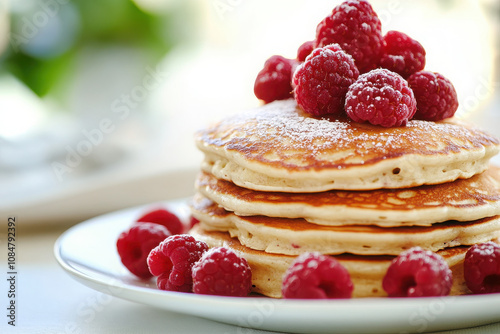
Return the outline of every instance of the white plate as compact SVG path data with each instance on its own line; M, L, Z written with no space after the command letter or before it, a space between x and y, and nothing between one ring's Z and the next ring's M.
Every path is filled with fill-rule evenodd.
M400 299L378 298L342 300L279 300L262 297L248 297L242 298L210 296L156 290L155 280L143 281L136 279L122 266L115 248L115 243L119 233L127 228L147 207L140 207L96 217L71 228L60 237L55 245L55 255L61 266L72 276L80 282L101 292L132 301L142 303L167 310L201 317L239 326L267 330L291 332L328 333L391 333L435 331L471 327L500 321L500 294L452 297ZM189 214L185 199L176 202L160 203L175 212L187 222Z

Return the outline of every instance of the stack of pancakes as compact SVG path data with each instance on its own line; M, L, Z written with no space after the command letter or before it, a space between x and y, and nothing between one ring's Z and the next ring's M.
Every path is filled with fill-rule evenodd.
M333 256L347 268L354 284L353 297L383 296L382 279L392 259L403 251L416 246L436 252L444 257L454 274L453 294L463 294L468 292L463 280L463 258L470 245L500 238L500 168L489 166L489 159L500 151L499 140L486 133L457 120L435 122L412 120L405 127L386 128L339 119L316 118L303 114L293 100L274 102L226 119L196 134L196 144L205 156L196 184L197 191L192 203L192 214L201 222L189 232L212 247L223 246L230 247L246 258L252 269L254 291L272 297L281 297L282 276L296 256L305 252L315 251Z

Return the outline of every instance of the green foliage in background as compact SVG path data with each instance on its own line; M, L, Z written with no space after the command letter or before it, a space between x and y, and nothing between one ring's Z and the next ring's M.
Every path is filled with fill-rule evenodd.
M72 61L79 51L87 45L106 45L116 44L136 47L146 51L153 61L158 60L172 47L175 42L165 31L175 13L164 13L156 15L142 11L132 0L49 0L33 1L21 0L31 5L11 10L10 16L11 24L10 41L9 46L0 59L0 71L7 71L15 75L39 96L45 96L66 71L70 70ZM55 20L62 24L60 31L46 31L45 37L49 36L48 41L41 38L42 30L49 26L49 20ZM44 43L55 43L49 38L62 33L60 44L51 45L49 50L44 50ZM36 44L43 52L37 53ZM34 42L35 48L31 47Z

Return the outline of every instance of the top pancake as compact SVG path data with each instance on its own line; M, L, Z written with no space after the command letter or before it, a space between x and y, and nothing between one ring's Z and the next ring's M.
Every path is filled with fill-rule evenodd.
M452 181L458 178L468 178L487 169L489 158L500 152L499 140L484 132L456 120L437 122L412 120L404 127L386 128L344 120L311 117L302 113L293 99L271 103L226 119L207 129L198 131L195 138L198 148L206 154L201 168L221 179L231 181L242 187L255 190L289 192L314 192L330 190L362 190L411 187L426 184L437 184Z

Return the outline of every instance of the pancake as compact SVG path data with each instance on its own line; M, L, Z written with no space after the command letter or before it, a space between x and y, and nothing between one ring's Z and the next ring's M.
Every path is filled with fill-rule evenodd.
M281 298L281 283L285 272L295 258L294 256L267 253L263 251L254 250L244 246L235 238L231 238L228 233L220 232L209 232L204 230L199 226L195 226L190 232L196 239L204 241L211 247L227 247L232 249L247 260L252 270L252 291L270 297ZM349 272L354 285L353 297L382 297L387 295L382 287L382 280L393 258L392 256L366 256L343 254L335 257ZM448 248L438 252L445 259L453 273L453 283L451 295L460 295L470 293L465 284L463 276L463 260L468 247L463 247Z
M488 170L469 179L462 179L449 183L417 187L410 189L359 191L331 191L316 193L295 193L265 192L246 189L224 180L220 180L207 173L200 173L195 184L199 192L226 209L240 216L263 215L272 217L293 218L303 218L311 223L333 226L357 224L366 225L371 224L386 227L409 225L428 226L437 222L452 220L471 221L500 214L500 167L491 166Z
M325 254L336 254L349 253L363 255L397 255L403 251L412 247L417 246L433 251L438 251L444 248L486 242L500 237L500 216L494 216L468 222L448 221L428 227L420 226L386 228L375 226L349 225L341 226L324 226L309 223L303 219L296 219L259 216L238 216L224 209L198 193L193 197L192 210L193 216L199 220L202 227L206 230L228 232L233 237L237 237L242 244L250 248L278 254L297 255L302 253L315 251Z
M293 99L282 101L276 101L250 111L237 114L195 134L197 147L206 154L202 169L220 179L230 181L241 187L255 190L285 192L314 192L332 190L367 190L385 188L400 188L449 182L461 178L468 178L487 169L489 159L500 151L499 141L488 134L456 120L433 122L412 120L404 127L385 128L364 123L306 116L297 107Z

